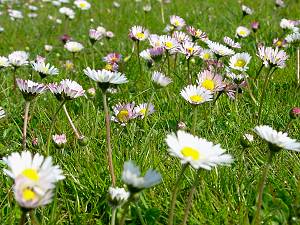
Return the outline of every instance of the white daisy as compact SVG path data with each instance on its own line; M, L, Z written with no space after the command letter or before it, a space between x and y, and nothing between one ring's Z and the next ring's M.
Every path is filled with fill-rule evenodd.
M172 35L172 37L176 39L178 41L176 42L183 43L187 41L191 42L192 40L192 38L190 36L185 33L181 31L175 31Z
M270 48L272 47L266 47L262 46L258 48L258 52L257 56L263 60L263 64L267 67L269 66L283 68L286 66L286 61L288 58L288 56L284 50L279 50L276 46L276 49Z
M8 67L10 65L9 61L7 57L0 56L0 69L3 68Z
M147 116L148 116L154 113L155 112L154 105L151 103L148 105L148 103L143 103L139 105L134 108L134 113L136 116L141 118L142 120L145 116L147 111ZM148 107L148 110L147 108Z
M52 135L52 139L56 146L56 147L60 148L64 146L67 142L66 135L64 134L58 135L60 134L54 134L56 135Z
M47 64L43 61L41 62L34 62L31 64L34 70L38 72L42 78L44 78L48 75L57 75L59 73L58 69L53 66L51 66L48 62Z
M150 44L153 48L156 48L163 47L163 43L162 38L161 36L155 34L151 34L148 39Z
M204 103L213 99L213 93L210 91L204 88L198 86L192 85L188 85L188 86L183 89L182 89L180 93L183 98L191 104L196 105Z
M295 26L295 24L293 20L289 20L284 18L282 19L281 19L280 23L280 27L283 29L288 29L293 30Z
M74 19L75 18L75 14L74 10L71 9L67 7L63 7L59 9L59 13L63 14L64 15L70 19Z
M69 100L77 98L83 96L85 92L81 85L74 81L67 79L63 79L59 84L55 83L48 84L47 86L50 91L54 94L59 101L64 100Z
M180 130L176 134L174 133L167 135L166 141L169 148L169 153L173 156L178 157L181 161L182 165L183 164L189 163L193 168L197 169L201 168L209 170L218 165L223 165L230 164L234 161L230 154L225 154L225 150L221 148L219 144L215 145L213 143L206 140L190 134L184 131Z
M249 36L251 31L247 28L242 26L238 26L240 27L237 27L236 32L236 36L239 37L244 38L248 36Z
M75 6L82 10L87 10L91 8L91 4L88 2L84 0L76 0L75 2L74 0L74 4L77 5Z
M223 81L223 77L221 75L213 73L213 72L209 70L205 70L203 71L198 73L198 77L197 82L198 86L203 88L212 92L216 92L221 91L224 89L225 85Z
M152 74L152 80L155 84L159 86L164 87L171 83L172 81L172 79L164 75L164 74L157 71L154 71Z
M53 46L51 45L45 45L44 47L45 51L50 52L53 50Z
M235 52L231 49L219 43L218 43L211 41L207 41L208 46L214 53L220 57L223 56L227 56L235 54Z
M30 80L15 79L18 87L22 93L25 99L29 101L31 100L38 95L45 92L47 90L47 86L43 84L37 83Z
M128 199L130 195L130 192L128 192L123 188L119 188L109 187L109 202L112 207L119 207L123 205Z
M18 10L8 9L9 17L10 15L11 20L22 19L24 18L22 12Z
M253 10L250 8L244 5L242 5L242 10L244 15L252 15L253 14Z
M172 37L167 35L162 35L164 36L160 36L160 39L162 43L163 48L169 52L172 53L178 52L177 51L180 45L175 38Z
M129 36L132 40L137 41L142 41L146 40L149 36L149 31L145 28L141 26L132 26L134 27L130 28L129 32Z
M291 34L290 34L285 37L286 42L289 43L299 42L300 40L300 33L296 32Z
M81 43L73 41L68 41L64 46L68 51L73 53L80 52L84 47Z
M225 36L223 40L225 44L229 47L233 48L237 48L239 49L241 48L241 44L237 42L236 42L232 39L229 37Z
M28 62L29 54L27 52L21 51L14 51L16 52L12 52L8 57L8 59L11 65L15 67L19 67L25 65L26 65L30 62Z
M242 53L236 53L235 55L231 56L230 60L229 65L232 69L235 69L240 71L244 71L248 70L248 65L251 59L251 57L249 53L245 53L246 52Z
M170 16L170 24L177 30L181 30L185 25L186 24L184 19L178 16L174 15Z
M186 56L187 60L188 59L194 56L199 56L202 50L202 48L195 43L194 42L186 41L184 42L179 46L179 50L178 51Z
M254 128L254 132L271 145L271 150L273 150L277 151L281 149L284 149L296 151L300 151L300 144L297 140L289 138L287 133L279 132L273 129L269 126L265 125L260 125L262 126L257 126Z
M203 49L200 53L200 58L204 60L205 61L210 60L214 58L214 54L212 50L208 49Z

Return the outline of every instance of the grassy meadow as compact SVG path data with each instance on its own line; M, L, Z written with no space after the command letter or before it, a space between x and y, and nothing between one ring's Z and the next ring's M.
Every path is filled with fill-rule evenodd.
M63 79L69 78L79 83L86 90L93 87L97 90L95 97L81 97L65 103L77 129L89 140L86 146L79 145L64 113L60 112L52 133L66 133L67 143L63 150L57 148L51 143L49 152L55 163L61 167L66 178L57 185L54 201L36 210L36 215L41 224L110 225L111 209L108 203L108 189L111 185L111 179L108 171L106 150L104 113L101 92L96 83L84 74L83 70L88 67L102 69L106 65L101 59L111 52L119 52L125 60L120 67L120 71L125 74L129 82L118 86L118 92L107 97L110 110L119 102L147 103L150 99L152 86L151 75L153 71L161 69L160 63L149 69L145 60L141 59L143 73L140 74L136 52L132 53L134 42L128 38L128 30L136 24L147 28L151 33L162 35L171 15L179 15L189 24L206 32L210 40L222 42L224 36L234 37L236 28L241 25L251 29L251 22L255 20L260 22L260 27L256 33L252 32L247 38L239 39L242 46L241 52L247 52L252 56L247 73L252 79L263 64L257 56L257 43L273 47L273 39L284 35L279 25L281 18L300 19L300 2L296 0L285 0L285 8L276 8L273 0L250 1L220 0L173 0L164 6L165 24L162 24L160 2L153 0L137 2L133 0L119 0L120 8L113 7L112 0L89 0L92 8L84 12L74 8L76 15L73 20L68 20L58 12L59 8L48 2L34 1L30 4L39 7L37 18L27 18L29 11L25 1L12 7L23 12L25 19L12 21L8 16L6 4L0 4L0 25L5 29L0 35L0 56L8 56L12 51L22 50L30 53L30 60L34 60L38 54L46 58L48 62L59 69L59 75L49 76L42 80L30 66L24 66L16 71L16 78L30 79L40 83L58 82ZM229 166L221 166L211 170L202 170L188 221L190 225L251 224L255 211L258 184L262 169L267 157L268 145L252 131L257 124L258 107L252 100L246 87L242 92L238 93L235 101L222 94L215 104L211 102L198 106L196 135L218 144L234 157L234 162ZM124 186L121 177L124 161L133 160L144 171L151 167L162 174L162 182L152 188L142 191L139 202L131 205L127 218L126 224L167 225L171 196L176 178L182 166L179 160L168 153L168 147L165 141L166 135L177 130L177 123L185 122L187 131L191 131L193 116L193 107L180 96L180 91L188 84L186 60L184 56L179 56L176 66L171 58L171 76L173 83L155 92L152 102L156 111L148 117L146 127L143 120L136 118L124 126L111 121L111 134L114 165L118 188ZM300 224L300 153L283 150L277 154L269 171L263 197L262 216L263 224ZM296 79L297 67L297 53L295 45L284 49L289 56L285 68L277 69L267 88L260 124L269 125L277 130L284 131L290 119L289 113L292 108L299 105L300 94ZM6 112L6 117L0 120L0 158L22 150L22 133L24 109L25 102L19 90L13 90L13 68L0 69L0 105ZM27 149L31 152L46 155L45 149L52 116L60 104L50 91L34 99L30 105L27 141ZM0 161L0 224L6 225L18 224L21 216L21 210L14 198L13 181L1 171L7 166ZM194 181L195 169L189 166L181 183L177 198L174 224L179 224L183 217L187 196ZM102 26L114 33L114 38L100 40L92 47L89 41L89 29ZM73 55L65 49L59 38L66 33L85 47L82 51ZM263 88L263 79L268 72L268 68L263 68L256 86L250 86L255 98L259 101ZM204 67L204 63L199 57L190 63L190 71L194 84L198 74ZM295 118L288 129L289 137L300 140L300 120ZM241 146L241 138L246 132L255 136L249 147ZM255 13L242 18L241 4L249 6ZM66 59L74 62L74 72L65 68ZM150 12L144 13L143 6L150 1L152 8ZM140 43L141 51L149 47L149 43L145 41ZM52 45L53 49L50 53L44 50L44 44ZM62 20L61 25L49 19L48 15ZM166 74L168 65L164 63L161 68ZM72 7L72 2L61 5ZM37 138L39 144L31 144ZM139 212L145 221L141 222Z

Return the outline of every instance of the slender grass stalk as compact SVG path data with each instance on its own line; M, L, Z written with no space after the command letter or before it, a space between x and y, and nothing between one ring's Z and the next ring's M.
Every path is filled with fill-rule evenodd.
M33 225L39 225L39 223L35 215L33 210L32 209L29 213L32 224Z
M168 77L170 77L170 55L168 51L167 50L166 55L168 68L167 73Z
M80 139L81 136L79 132L75 126L68 112L65 103L63 106L63 109L67 117L69 123L77 139Z
M164 13L164 5L163 0L160 0L161 14L162 23L165 24Z
M289 129L293 121L293 120L294 119L290 118L284 130L286 132L288 132Z
M135 203L138 214L139 219L142 225L146 225L146 224L142 216L141 210L136 201L136 205Z
M113 162L112 150L111 143L111 135L110 124L110 120L109 109L108 108L106 91L102 90L103 103L104 107L105 116L106 132L106 141L108 158L109 170L111 176L112 182L112 186L115 187L115 182L116 184L115 177Z
M197 106L193 106L193 117L192 130L192 134L195 135L196 131L197 116L198 111L198 107Z
M259 69L256 74L255 79L254 77L255 82L258 78L264 66L263 62L261 66Z
M144 130L146 128L147 122L147 118L150 105L153 99L155 93L155 89L153 89L151 95L147 104L145 113L144 118Z
M125 223L126 216L128 212L130 203L129 199L125 204L123 208L123 211L122 216L121 216L119 225L124 225Z
M115 207L113 207L112 210L112 216L111 221L111 225L115 225L116 217L117 208Z
M48 135L47 140L46 154L49 155L49 150L51 138L53 128L54 128L55 123L57 119L57 116L59 112L63 106L65 104L66 100L63 100L59 106L57 110L52 117L52 120Z
M184 164L179 175L178 176L176 181L174 187L171 200L170 213L169 211L168 225L174 225L174 212L176 203L177 195L179 189L179 185L182 178L186 169L187 169L188 165L189 164Z
M19 225L25 225L26 223L26 219L27 221L26 217L27 211L22 209L22 212L21 217L19 223Z
M252 224L257 225L261 223L260 220L260 212L261 210L263 193L266 181L268 171L270 167L273 157L275 154L274 152L270 150L269 153L268 160L265 165L262 171L262 176L259 185L258 190L258 194L256 208L256 212L254 217L253 222Z
M199 177L200 173L201 170L199 169L196 174L194 183L191 189L188 197L186 203L186 207L184 212L184 216L183 220L182 225L186 225L188 218L190 210L192 206L194 193L196 192L196 189L200 181Z
M22 137L22 144L24 152L26 149L26 145L27 139L26 140L27 134L27 129L28 121L28 117L30 105L30 101L26 101L25 103L24 118L23 132Z
M275 72L276 68L273 69L273 70L272 72L272 67L271 66L268 74L265 79L263 86L262 94L260 99L259 108L258 115L257 124L261 123L260 122L262 110L265 97L266 93L266 90L268 86L269 81L273 73Z
M189 83L192 83L192 77L190 73L190 58L188 58L187 61L187 75Z
M177 63L178 53L175 54L174 63L173 70L175 70L177 65Z

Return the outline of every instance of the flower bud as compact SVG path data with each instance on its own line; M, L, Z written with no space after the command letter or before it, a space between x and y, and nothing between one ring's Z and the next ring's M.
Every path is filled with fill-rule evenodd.
M295 119L299 117L300 117L300 108L299 107L295 107L291 109L290 113L290 117L291 119Z

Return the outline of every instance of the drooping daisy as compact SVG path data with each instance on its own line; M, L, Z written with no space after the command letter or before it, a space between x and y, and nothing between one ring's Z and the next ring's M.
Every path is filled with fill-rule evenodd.
M189 59L194 56L200 56L200 54L202 50L202 48L195 43L194 42L186 41L179 46L179 50L178 51L186 56L187 59Z
M62 148L67 142L66 136L67 135L63 134L58 135L60 134L54 134L56 135L52 135L52 139L55 144L56 147L58 148Z
M290 34L285 37L286 42L289 43L293 43L300 42L300 33L296 32L291 34ZM1 66L1 62L0 64Z
M63 7L59 9L59 13L63 14L64 15L69 19L71 20L75 18L75 14L74 10L71 9L67 7Z
M1 56L0 57L0 69L3 68L8 67L10 64L8 58Z
M202 49L202 51L200 53L200 58L204 60L205 61L210 60L214 58L214 52L213 54L212 50L208 49Z
M166 142L169 148L169 153L173 156L178 157L181 161L182 165L187 163L190 164L193 168L197 169L202 168L207 170L211 170L213 166L214 167L221 165L228 165L232 163L233 159L230 154L226 154L224 149L221 148L219 144L215 145L213 143L206 140L190 134L184 131L180 130L176 134L174 133L167 135Z
M253 131L263 139L268 142L269 146L270 146L270 150L274 151L278 151L282 149L285 149L295 151L300 151L300 144L297 140L289 138L287 133L279 132L266 125L262 125L260 126L256 126Z
M123 188L118 188L110 187L108 193L109 191L109 204L113 207L118 208L116 207L121 207L128 199L130 195L130 192L128 192Z
M253 10L250 8L244 5L242 5L242 9L244 17L246 15L252 15L253 14Z
M237 48L239 49L241 48L241 44L237 42L236 42L232 39L229 37L225 36L223 40L225 44L229 47L233 48Z
M219 43L211 41L207 41L208 46L218 57L227 56L235 54L235 52L231 49Z
M239 70L240 71L244 71L248 70L248 65L251 59L251 57L249 53L242 52L244 53L236 53L235 55L231 56L229 66L233 69Z
M192 40L192 38L185 33L181 31L175 31L172 35L172 37L176 39L178 43L183 43L188 41L191 42Z
M64 48L68 50L69 52L76 53L81 51L84 47L81 43L73 41L68 41L64 46Z
M115 122L119 123L123 126L125 126L129 121L130 120L136 118L136 115L134 110L135 104L136 103L123 103L125 104L119 103L113 107L114 116L111 117L111 120Z
M223 82L223 80L222 76L218 74L214 74L214 73L208 70L201 71L198 75L197 83L199 87L201 87L212 92L216 92L221 91L224 89L225 85Z
M170 24L175 28L173 29L180 30L186 25L184 24L186 24L184 19L178 16L174 15L170 16Z
M148 105L148 103L143 103L139 105L134 108L134 110L136 117L140 117L142 120L145 116L147 111L147 116L148 116L154 113L155 112L154 105L151 103ZM147 108L148 107L148 110Z
M130 28L129 32L129 36L132 40L137 41L142 41L146 40L149 36L149 31L145 28L141 26L132 26L134 27Z
M18 87L22 93L25 99L28 101L32 100L34 98L40 94L46 91L47 90L47 86L46 85L37 83L30 80L15 79Z
M5 110L1 107L0 108L0 119L4 118L6 115L6 114Z
M191 104L194 105L198 105L204 103L213 99L213 93L210 91L204 88L194 85L189 85L182 89L180 93L183 98Z
M85 92L81 85L80 86L77 82L67 79L63 80L59 83L60 84L54 83L48 84L48 88L55 96L59 101L65 100L69 100L77 98L83 96Z
M159 87L165 87L172 82L172 79L166 76L163 73L156 71L155 70L152 74L152 81Z
M251 31L247 28L243 26L239 26L238 28L237 26L236 32L236 36L241 38L245 38L245 37L249 36Z
M88 2L84 0L75 0L74 3L76 6L77 7L82 10L89 10L91 8L91 4Z
M124 164L122 175L122 180L128 187L131 193L135 193L143 190L144 189L149 188L155 185L160 183L162 178L160 174L154 170L150 169L146 172L145 176L141 176L141 173L139 167L138 167L131 161L126 161Z
M197 29L191 26L188 26L187 29L188 35L189 33L192 37L194 41L198 39L202 40L203 41L209 40L208 39L208 38L207 34L199 29Z
M270 66L275 67L284 68L286 64L285 65L287 58L288 60L288 56L284 50L279 50L276 46L276 49L270 48L272 47L266 47L262 46L258 48L258 52L257 56L263 60L263 64L267 67Z
M34 62L31 64L34 70L38 72L40 74L41 78L45 78L48 75L57 75L59 73L58 69L53 66L51 66L48 62L47 64L43 61L41 62Z
M28 63L29 54L27 52L23 51L14 51L16 52L12 52L8 57L9 62L12 66L17 67L23 66L24 65L28 65L29 61Z

